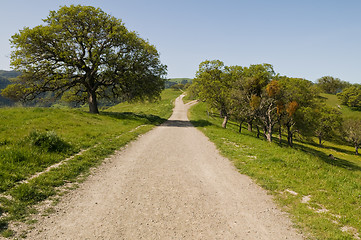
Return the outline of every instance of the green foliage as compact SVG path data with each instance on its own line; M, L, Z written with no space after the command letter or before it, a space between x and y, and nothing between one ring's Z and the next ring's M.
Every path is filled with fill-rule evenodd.
M289 145L292 146L293 144L293 137L295 133L302 133L305 137L313 134L312 130L313 126L312 126L314 119L306 117L308 116L306 115L314 109L316 109L318 104L317 99L319 93L317 89L313 83L307 80L299 78L291 78L284 76L277 76L280 88L281 93L281 97L278 102L278 106L279 128L284 127L287 129L287 140Z
M343 130L345 139L350 143L354 145L355 149L355 154L358 155L358 150L361 145L361 119L347 119L343 124Z
M337 97L340 99L341 103L342 104L356 109L361 110L361 85L354 85L347 88L346 88L341 92L337 94Z
M201 100L208 102L211 106L211 107L219 110L222 117L225 117L225 121L221 126L226 127L228 117L230 113L231 106L230 97L230 91L232 83L232 79L225 73L225 68L224 63L218 60L214 60L210 61L207 60L199 64L199 69L196 74L196 78L194 80L198 90L198 94Z
M198 93L199 95L198 85L196 83L192 83L187 89L185 98L182 99L187 101L190 100L195 100L199 98Z
M320 89L324 92L330 94L336 94L340 92L345 88L349 87L351 84L347 82L343 81L342 82L339 78L335 78L331 76L324 76L317 80L317 84Z
M317 138L318 138L320 147L322 144L324 139L329 139L336 135L340 132L341 128L342 120L341 112L336 109L329 106L325 104L319 104L316 108L312 109L308 109L306 113L306 118L311 125L310 127Z
M185 85L180 83L178 84L172 85L171 88L175 90L184 90L185 89Z
M15 70L23 73L18 78L1 93L3 95L16 100L29 101L33 99L44 92L53 92L57 98L69 90L73 98L65 97L65 99L82 102L88 102L90 113L98 113L97 98L108 98L121 100L150 99L158 98L164 86L164 76L166 72L166 66L160 63L159 55L155 47L139 37L136 33L128 31L121 21L107 14L100 9L89 6L71 5L70 7L64 6L57 11L51 11L48 17L43 20L45 24L30 28L26 27L18 33L12 36L11 42L14 49L11 56L11 64Z
M186 84L191 84L193 80L189 78L172 78L168 79L165 83L165 89L170 88L174 85L179 84L188 85Z
M248 175L261 186L269 191L284 210L289 212L294 224L300 228L311 239L353 239L353 232L342 231L344 227L351 227L360 233L361 210L359 207L361 203L361 187L359 183L361 176L361 166L360 157L355 156L352 147L326 142L322 148L312 142L301 142L296 140L293 148L289 148L255 138L253 133L246 131L242 134L238 134L238 127L231 123L227 129L219 127L223 119L208 116L206 104L200 103L190 109L190 118L193 124L214 142L222 154L231 160L241 173ZM295 191L297 195L290 194L288 190ZM334 159L328 157L330 153L334 154ZM304 201L308 197L310 201Z
M245 67L243 71L244 71L244 82L242 87L244 88L249 96L252 95L260 96L262 93L264 89L270 82L273 78L275 74L273 67L271 64L256 64L254 65L250 65L249 67Z
M2 91L2 89L5 89L10 83L11 85L10 79L18 76L21 74L18 72L12 71L8 71L0 70L0 94ZM13 101L4 97L0 95L0 107L3 106L9 106L13 105Z
M314 84L307 80L299 78L291 78L284 76L276 75L272 65L268 64L255 64L248 67L236 66L224 66L224 63L218 60L206 61L201 63L194 82L189 91L192 95L197 96L203 101L207 102L212 109L216 109L221 112L221 116L225 117L222 125L224 128L229 117L237 121L241 126L243 122L247 122L249 131L253 131L252 127L256 126L258 138L261 134L261 130L263 130L263 135L268 141L272 141L272 134L276 128L278 131L279 142L280 142L285 128L287 131L287 140L289 145L293 146L293 138L296 133L305 137L318 136L320 146L325 138L329 139L340 134L340 127L342 120L338 111L329 107L325 106L319 96L319 88ZM338 80L331 77L323 77L318 82L319 87L330 88L326 91L337 91L350 84Z

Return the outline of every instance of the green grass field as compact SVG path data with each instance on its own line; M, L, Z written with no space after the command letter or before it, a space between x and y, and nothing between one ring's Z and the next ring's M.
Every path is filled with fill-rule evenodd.
M8 222L12 220L25 221L32 205L57 194L57 188L67 183L79 181L79 176L86 175L90 168L100 164L102 160L133 139L169 118L172 112L174 99L181 93L173 90L165 90L162 94L162 100L154 103L145 102L141 103L123 103L107 109L96 115L88 113L80 109L30 108L0 108L0 231L5 236L10 236L11 232L8 228ZM62 161L70 156L74 156L65 163L25 183L21 182L27 180L34 174L41 172L50 166ZM83 150L82 154L76 156L81 150Z
M193 123L197 127L214 142L222 154L231 160L240 172L249 176L261 186L269 191L274 197L276 201L285 211L289 212L294 223L305 235L311 239L357 239L361 233L361 157L353 155L353 148L335 143L326 142L323 148L318 147L317 144L295 141L295 148L290 148L285 145L281 146L277 143L271 143L255 137L255 133L249 132L244 128L242 134L238 133L238 126L231 122L226 129L221 128L222 119L207 115L207 109L205 103L199 103L190 110L190 117ZM333 154L336 159L329 159L328 154Z

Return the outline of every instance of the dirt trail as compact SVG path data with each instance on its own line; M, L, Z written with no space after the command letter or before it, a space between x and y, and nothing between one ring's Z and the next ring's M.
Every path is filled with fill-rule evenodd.
M199 131L193 127L187 119L187 112L189 105L184 105L181 98L177 98L173 116L164 124L144 135L114 156L107 164L103 164L80 188L68 195L56 207L57 213L40 221L28 235L28 239L171 239L304 239L292 227L286 215L277 209L270 196L247 177L238 173L228 160L219 155L214 145Z

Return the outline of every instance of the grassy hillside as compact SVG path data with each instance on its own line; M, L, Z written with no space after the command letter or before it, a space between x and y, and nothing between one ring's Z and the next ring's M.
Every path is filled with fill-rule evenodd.
M91 167L98 165L107 156L138 136L165 121L172 112L174 99L181 93L173 90L165 90L162 94L162 100L155 103L123 103L108 109L96 115L77 109L31 108L0 108L0 231L6 236L10 236L12 232L8 229L8 222L12 220L23 221L27 220L28 213L32 211L31 206L52 196L58 195L61 191L59 187L69 183L79 181L79 176L86 175ZM50 166L63 162L63 164L32 179L33 175L43 171Z
M238 134L238 126L231 122L226 130L220 127L222 119L208 116L205 103L199 103L190 110L190 117L193 123L197 127L214 142L222 154L232 160L240 172L253 178L257 183L270 192L281 207L290 214L293 221L299 229L312 239L357 239L361 233L361 157L354 155L351 147L326 142L325 147L321 148L312 143L302 142L295 142L295 148L280 146L276 143L269 143L261 139L257 139L254 133L244 129L242 134ZM327 157L331 152L336 158L334 159Z
M345 118L361 118L361 111L352 110L350 107L343 105L341 105L340 101L336 95L322 93L320 97L324 98L325 102L331 106L332 106L339 109Z

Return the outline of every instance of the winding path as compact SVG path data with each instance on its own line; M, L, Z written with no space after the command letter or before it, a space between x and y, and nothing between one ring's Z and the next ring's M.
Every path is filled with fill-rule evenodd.
M188 105L183 103L180 96L176 101L172 117L164 124L146 134L112 157L108 163L103 165L76 190L66 196L56 207L57 212L39 222L33 230L27 234L29 239L167 239L303 239L292 227L287 215L278 210L269 195L246 176L239 174L232 164L218 153L214 145L199 131L192 126L187 118Z

